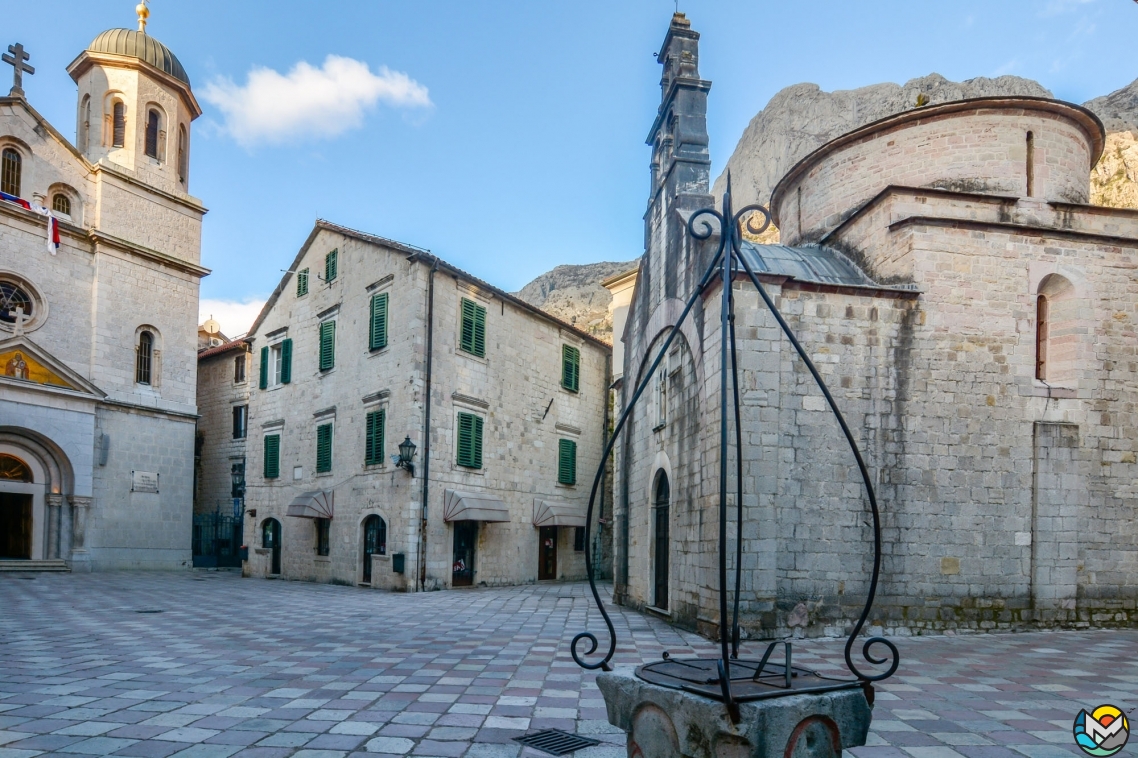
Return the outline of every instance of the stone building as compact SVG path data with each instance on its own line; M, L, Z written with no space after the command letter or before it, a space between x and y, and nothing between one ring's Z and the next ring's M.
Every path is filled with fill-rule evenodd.
M74 569L171 568L189 565L196 390L195 332L200 278L209 272L200 266L200 230L205 208L189 191L191 122L201 114L184 68L172 52L144 31L145 14L138 30L113 29L100 34L66 69L78 87L74 143L33 109L18 81L0 102L0 293L0 559L63 561ZM59 249L47 250L48 224L45 213L58 221Z
M229 513L241 518L241 501L245 464L245 442L248 430L248 408L250 392L250 375L253 359L249 343L242 338L200 350L197 357L198 362L197 395L200 416L195 461L197 472L194 505L194 514Z
M992 628L1034 624L1124 623L1135 617L1138 540L1132 525L1138 498L1138 355L1135 344L1138 297L1138 212L1088 205L1088 177L1103 148L1104 126L1084 107L1045 98L1003 96L927 105L865 125L824 145L799 162L778 183L770 205L783 245L746 244L744 251L833 391L872 470L883 514L884 562L872 625L899 632L931 628ZM736 281L745 490L743 624L751 634L840 633L861 610L871 566L872 536L858 470L823 399L748 281ZM719 286L706 291L620 441L616 470L615 592L619 602L668 615L675 623L709 632L717 630L718 496ZM624 332L624 398L636 386L708 263L709 248L688 238L684 225L695 210L712 205L705 112L710 83L698 77L698 34L677 14L661 47L662 103L651 131L652 185L646 221L646 246Z
M578 578L585 574L583 528L592 476L601 459L611 354L609 346L528 304L457 269L424 250L319 221L247 336L254 354L249 405L246 484L246 542L252 547L245 573L412 591Z

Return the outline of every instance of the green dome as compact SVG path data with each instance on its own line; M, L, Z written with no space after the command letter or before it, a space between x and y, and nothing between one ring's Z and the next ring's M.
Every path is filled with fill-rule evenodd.
M121 28L104 31L87 48L88 52L101 53L133 57L143 61L188 85L190 81L184 68L175 55L164 45L152 37L142 32Z

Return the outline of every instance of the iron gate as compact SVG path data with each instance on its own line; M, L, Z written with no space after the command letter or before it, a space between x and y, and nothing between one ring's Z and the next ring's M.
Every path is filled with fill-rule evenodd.
M239 549L242 544L243 519L217 513L195 515L193 521L193 539L192 546L194 568L215 568L220 567L241 568Z

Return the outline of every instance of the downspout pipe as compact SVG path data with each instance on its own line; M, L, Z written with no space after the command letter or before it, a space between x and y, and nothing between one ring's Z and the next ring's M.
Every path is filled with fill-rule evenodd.
M422 485L421 520L419 534L419 560L418 587L419 591L425 591L427 560L426 562L427 539L431 438L431 422L433 363L433 333L434 279L439 266L439 259L432 256L433 262L428 274L426 354L424 425L423 434Z

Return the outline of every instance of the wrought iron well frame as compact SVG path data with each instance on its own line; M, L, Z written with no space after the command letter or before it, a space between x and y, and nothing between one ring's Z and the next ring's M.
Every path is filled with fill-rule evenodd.
M722 698L733 721L739 721L738 701L732 693L731 663L738 660L740 639L739 608L741 591L743 502L742 440L736 342L734 278L741 272L748 278L819 387L851 450L861 476L872 517L873 543L873 569L864 606L844 645L844 661L854 679L844 680L829 679L804 670L796 670L836 684L817 687L813 691L869 684L892 676L900 665L896 644L882 636L868 636L861 648L861 656L872 665L889 664L883 672L865 673L854 664L852 650L869 617L879 584L882 541L880 511L870 473L854 437L829 388L740 249L744 221L750 234L759 235L772 224L769 209L755 203L733 212L730 173L721 211L706 207L691 214L685 228L692 239L702 242L711 239L719 229L719 239L715 254L647 371L640 379L612 431L593 482L586 517L585 559L591 592L609 633L608 651L600 661L589 663L582 658L598 651L598 638L588 630L575 635L570 646L574 662L586 670L610 670L617 640L615 629L597 588L588 532L607 461L621 432L695 304L718 277L722 285L720 321L719 538L719 628L720 658L716 660L717 680ZM728 524L728 381L731 377L731 404L736 450L736 551L732 614L728 626ZM797 694L791 686L790 643L786 643L786 663L780 675L788 684L777 694ZM755 682L760 680L774 646L772 642L755 673ZM888 652L878 658L872 649L881 644ZM581 654L578 644L585 639L591 646ZM756 214L762 217L762 225L753 226Z

